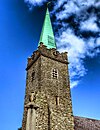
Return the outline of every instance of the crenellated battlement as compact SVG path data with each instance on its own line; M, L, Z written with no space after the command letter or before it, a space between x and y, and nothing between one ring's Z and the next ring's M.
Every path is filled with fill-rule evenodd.
M39 47L37 48L39 49L32 53L34 54L30 55L32 56L28 58L28 62L27 67L28 70L31 66L40 56L41 55L45 57L47 57L54 60L67 64L68 64L68 61L67 52L61 53L54 48L50 49L49 49L41 42Z

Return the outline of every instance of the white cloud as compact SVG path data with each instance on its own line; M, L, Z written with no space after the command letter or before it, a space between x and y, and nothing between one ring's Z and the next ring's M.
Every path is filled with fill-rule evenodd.
M95 43L95 39L91 38L87 41L87 47L86 45L87 48L86 55L92 58L96 56L98 56L96 55L100 53L100 38L97 39Z
M29 3L34 6L40 5L39 6L43 4L43 2L47 1L45 0L23 0L27 3Z
M75 84L76 87L76 81L75 83L74 77L77 76L79 78L85 75L86 71L86 69L84 67L82 59L85 57L86 49L85 41L84 41L81 39L75 36L72 31L68 29L68 31L67 29L65 33L65 31L63 32L62 33L59 38L58 36L57 38L59 51L61 52L68 51L68 56L70 64L69 68L70 70L71 85L71 89ZM78 85L78 82L77 83Z
M55 2L54 10L59 9L57 8L61 7L62 4L68 0L57 0L57 2Z
M66 52L68 52L68 56L70 64L69 66L71 82L71 88L73 88L73 87L78 85L81 77L83 77L87 72L86 68L85 70L83 59L87 56L91 57L92 58L98 54L99 52L100 54L100 49L96 47L100 47L100 39L99 37L96 41L96 43L94 38L91 38L87 40L85 40L76 36L75 35L71 29L66 29L66 31L62 29L60 31L60 36L56 37L58 48L60 52L68 51ZM94 49L97 48L96 50Z
M100 7L100 1L99 0L97 1L99 2L95 3L96 7Z
M74 13L79 11L79 7L73 2L71 1L69 1L64 5L63 10L59 11L61 12L56 13L56 17L57 19L61 19L61 20L68 17L70 14ZM60 6L58 5L60 4L56 5L56 8ZM64 2L65 2L65 1L64 0ZM62 2L62 4L63 4L63 3ZM55 9L55 8L54 7L54 9Z
M81 6L90 6L95 4L96 0L74 0Z
M81 28L82 30L86 30L95 31L95 32L99 31L99 29L96 23L96 19L97 21L96 17L92 17L87 20L81 23Z
M87 39L80 38L74 34L72 29L70 27L65 30L65 26L62 26L62 28L58 30L58 32L60 35L56 37L57 41L57 46L58 44L59 51L63 52L64 51L68 51L68 56L70 64L69 66L70 72L71 84L71 88L72 88L78 85L81 77L83 77L87 72L86 68L85 70L83 59L87 56L91 57L92 58L100 53L100 48L97 47L100 47L100 38L94 38L94 37ZM66 1L68 2L64 4L63 9L55 14L57 20L61 20L66 19L73 14L75 14L78 18L81 17L80 24L80 30L83 31L91 31L95 33L96 32L100 32L100 28L98 27L96 22L97 20L97 16L94 14L90 14L85 10L87 9L91 6L97 7L100 6L100 2L96 2L96 0L69 0L71 1ZM57 3L56 4L53 11L54 12L61 6L62 6L65 1L65 0L62 1ZM80 16L82 13L83 17Z
M100 37L98 38L97 38L96 42L96 46L100 46Z
M63 5L64 2L66 2L64 5L63 10L59 11L61 12L56 13L56 17L57 19L61 19L61 20L68 17L70 14L75 13L80 13L80 10L85 10L83 9L92 5L95 6L93 5L97 6L100 5L100 4L99 0L97 3L96 0L58 0L56 4L55 2L55 6L53 12L53 13L59 8Z
M78 86L79 82L80 81L75 80L77 81L71 81L70 85L71 83L71 88L73 88L77 86Z

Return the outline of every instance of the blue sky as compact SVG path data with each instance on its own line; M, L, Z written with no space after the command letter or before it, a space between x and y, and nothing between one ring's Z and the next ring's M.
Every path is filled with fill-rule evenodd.
M23 0L1 0L0 3L0 116L1 114L0 123L1 129L6 130L12 130L16 129L21 126L23 111L24 97L25 91L26 73L25 69L27 64L27 59L37 47L42 26L46 8L43 6L38 7L33 5L33 10L30 11L28 6ZM73 79L73 75L71 75L73 81L76 81L79 83L71 89L72 96L73 110L74 115L83 116L93 118L100 119L100 100L99 102L100 96L100 53L97 53L92 42L91 43L89 38L86 45L84 41L82 36L82 38L77 37L72 30L71 25L69 29L64 30L65 24L64 19L57 15L58 19L53 20L58 21L62 22L62 27L59 33L62 34L59 36L63 39L66 38L70 47L62 43L63 42L67 44L65 40L60 42L57 36L58 30L57 32L55 31L56 38L58 42L57 43L59 51L65 51L69 48L69 56L70 64L74 62L74 67L78 65L79 71L76 71L78 67L76 67L75 71L70 68L71 72L76 72L74 74L78 73L79 74L74 76L74 80ZM88 25L87 21L81 22L81 27L86 29L86 24ZM94 30L98 31L98 29L93 22L94 19L87 20L92 22ZM76 41L74 45L70 43L70 39L73 40L73 36ZM56 16L57 12L55 14L56 6L55 9L50 11ZM73 56L75 51L77 53L77 57ZM56 26L54 21L53 25L56 30ZM99 45L100 41L98 39L98 45ZM89 25L87 29L90 29ZM96 46L99 49L100 46ZM65 17L68 18L67 14ZM69 25L68 21L66 24ZM53 14L51 18L53 19ZM91 40L93 41L93 36ZM82 47L82 49L77 49ZM80 12L79 15L81 17ZM81 44L80 46L79 41ZM74 43L74 41L71 42Z

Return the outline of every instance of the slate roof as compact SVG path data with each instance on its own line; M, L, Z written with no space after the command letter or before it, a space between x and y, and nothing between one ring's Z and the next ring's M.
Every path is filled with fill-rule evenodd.
M74 116L75 130L100 130L100 120L93 119L87 118L82 117Z

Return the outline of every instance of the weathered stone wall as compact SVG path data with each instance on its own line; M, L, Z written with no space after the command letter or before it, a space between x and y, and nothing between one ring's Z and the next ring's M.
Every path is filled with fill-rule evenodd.
M41 45L40 45L39 49L35 52L33 54L28 60L27 73L26 89L25 100L25 106L28 102L29 104L29 97L30 93L34 91L36 93L36 97L35 104L39 107L36 111L36 130L74 130L74 122L72 110L72 105L70 91L69 77L68 72L68 68L67 53L61 53L61 54L54 49L47 49L45 46ZM22 130L26 130L26 126L27 110L28 109L24 108L24 113L23 117ZM52 76L52 71L53 69L57 69L58 71L58 78L56 79L55 80ZM34 78L32 81L32 73L35 72Z
M70 87L68 83L69 78L68 73L68 65L51 59L46 57L41 56L41 91L45 92L47 98L48 106L49 104L50 118L50 129L53 130L62 130L67 129L72 130L73 128L73 123L72 106L70 92ZM58 79L53 79L52 76L52 71L55 67L58 71ZM59 99L59 103L57 106L56 102L56 98L58 97Z
M41 66L40 68L41 62L41 58L39 58L30 68L30 70L29 68L27 72L26 83L26 87L25 98L24 107L24 111L22 125L22 130L26 130L25 127L26 129L26 125L27 113L27 109L25 107L26 104L29 103L29 97L30 93L34 91L35 93L38 89L39 90L40 85L39 84L40 79L41 69L40 70ZM32 79L32 73L35 72L35 76L33 81Z

